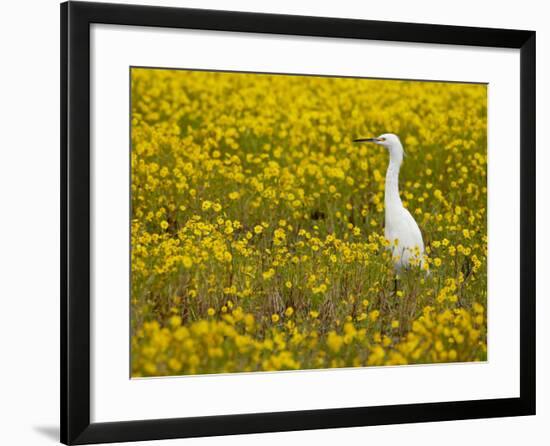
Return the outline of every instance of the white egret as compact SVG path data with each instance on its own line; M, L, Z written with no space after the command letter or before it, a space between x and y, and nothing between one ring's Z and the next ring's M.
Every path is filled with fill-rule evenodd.
M420 228L409 211L403 206L399 192L399 175L400 167L403 161L404 150L398 135L388 133L376 137L355 139L354 142L371 142L385 147L389 153L389 162L385 182L385 237L389 241L395 268L397 272L414 264L424 267L424 245Z

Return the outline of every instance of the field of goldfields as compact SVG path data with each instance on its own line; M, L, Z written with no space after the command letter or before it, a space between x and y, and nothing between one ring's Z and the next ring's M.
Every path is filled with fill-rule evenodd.
M487 359L487 96L486 85L148 69L131 69L131 176L132 210L131 233L131 364L133 377L451 362L483 361ZM384 237L384 179L388 154L381 146L352 143L355 137L374 136L388 131L400 136L407 153L400 174L401 199L419 224L426 244L425 269L411 268L396 279L388 244Z

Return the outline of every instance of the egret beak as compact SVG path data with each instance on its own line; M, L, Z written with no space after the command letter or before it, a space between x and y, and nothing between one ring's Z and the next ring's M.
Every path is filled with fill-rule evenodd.
M352 141L357 142L378 142L381 140L378 138L373 137L369 138L361 138L355 139Z

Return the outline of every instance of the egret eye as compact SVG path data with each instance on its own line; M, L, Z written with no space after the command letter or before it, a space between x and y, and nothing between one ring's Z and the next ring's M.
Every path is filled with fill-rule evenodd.
M384 142L386 139L387 138L381 137L380 136L379 141Z

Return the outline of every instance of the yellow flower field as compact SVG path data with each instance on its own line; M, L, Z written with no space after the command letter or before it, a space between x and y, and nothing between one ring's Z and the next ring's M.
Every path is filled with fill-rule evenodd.
M487 117L486 85L363 79L209 72L134 68L131 72L131 165L132 169L131 276L131 356L133 377L447 362L484 361L487 357ZM397 288L388 240L384 239L384 177L389 155L381 146L353 144L352 139L391 132L400 136L407 153L400 174L401 198L421 228L426 247L425 264L429 274L414 267L398 276Z

